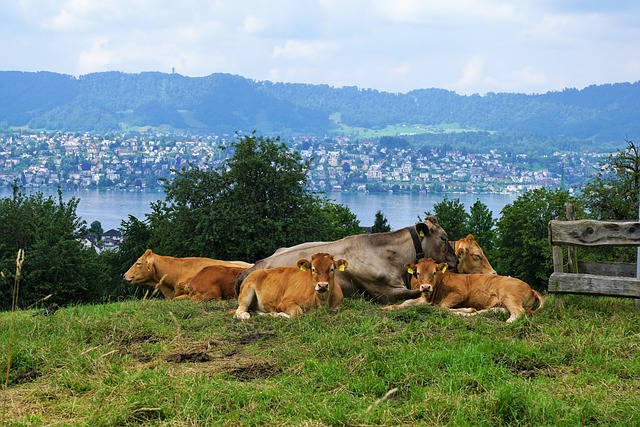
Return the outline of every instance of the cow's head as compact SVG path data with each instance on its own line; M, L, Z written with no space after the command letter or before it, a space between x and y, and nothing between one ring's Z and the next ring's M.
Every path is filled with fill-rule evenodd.
M132 283L144 283L153 280L155 276L154 259L154 255L151 249L147 249L144 253L129 269L123 276L125 281Z
M310 270L311 275L316 294L320 296L324 294L328 296L331 292L332 288L335 284L335 269L342 271L349 265L347 261L343 259L334 260L333 255L322 253L318 253L313 255L310 261L305 259L300 259L297 263L298 268L304 271Z
M455 252L459 260L457 268L458 273L467 274L496 274L496 272L486 257L482 249L477 242L472 234L470 234L463 239L459 240L455 243Z
M436 285L436 274L439 272L445 272L449 265L445 262L438 263L431 258L422 258L416 263L406 263L404 266L408 273L414 277L417 282L417 286L422 293L429 301Z
M429 216L422 222L416 224L415 228L421 240L422 248L426 257L430 257L441 262L446 262L452 268L457 268L458 259L453 248L449 243L448 235L444 229L439 224L435 216Z

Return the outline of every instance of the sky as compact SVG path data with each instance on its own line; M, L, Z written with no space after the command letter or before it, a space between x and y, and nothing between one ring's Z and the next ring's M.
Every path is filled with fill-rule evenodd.
M335 87L351 86L388 92L405 93L416 89L443 88L465 95L503 92L532 94L609 83L640 81L640 0L241 0L0 0L0 71L49 71L77 76L104 71L135 73L155 71L199 77L217 73L229 73L260 81L324 84Z

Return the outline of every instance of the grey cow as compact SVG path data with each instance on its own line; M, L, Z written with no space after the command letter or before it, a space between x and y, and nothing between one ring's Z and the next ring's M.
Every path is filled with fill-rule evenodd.
M411 290L405 285L406 271L403 263L428 256L441 262L447 262L451 268L456 268L458 260L453 249L449 243L447 234L438 223L435 217L429 216L423 222L391 232L366 235L354 235L332 242L307 242L291 247L278 249L274 254L255 263L255 265L241 273L236 280L236 294L239 295L242 282L246 276L255 270L294 265L300 258L307 258L318 252L330 253L349 262L349 268L336 274L336 279L340 284L344 295L348 296L361 292L384 305L417 297L421 294L419 290Z

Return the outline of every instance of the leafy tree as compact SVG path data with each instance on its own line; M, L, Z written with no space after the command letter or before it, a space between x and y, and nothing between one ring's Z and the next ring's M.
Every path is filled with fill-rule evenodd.
M97 240L101 239L104 232L101 222L96 220L92 222L88 231L96 234Z
M299 153L290 151L279 139L257 136L254 134L238 137L231 145L235 152L221 166L213 170L183 168L172 181L165 184L166 201L152 205L152 212L148 217L152 232L149 242L154 245L153 249L174 256L205 256L221 259L235 259L253 261L272 254L278 247L294 245L305 241L332 240L361 231L356 218L347 208L339 207L313 195L306 188L307 178L310 162L303 160Z
M632 220L638 218L638 201L640 189L640 156L637 146L631 141L627 140L627 148L623 151L619 150L614 154L610 154L606 162L601 164L601 171L590 181L584 186L581 196L592 219L601 220Z
M572 201L576 208L576 218L583 217L583 211L578 201L571 197L568 191L559 189L553 190L542 188L526 192L520 196L511 204L505 206L502 210L502 215L496 225L496 239L491 261L499 274L517 277L539 290L546 289L549 277L553 270L552 249L548 241L548 222L553 219L564 218L566 214L566 202Z
M491 253L495 236L494 228L495 224L491 210L483 203L478 198L475 203L471 206L467 223L467 228L469 233L473 234L477 242L478 242L485 252Z
M25 307L31 306L50 294L49 303L64 304L95 301L101 297L104 290L106 269L99 257L92 249L84 249L79 238L86 233L85 223L78 218L75 212L80 199L73 198L65 204L62 199L62 192L58 189L58 201L51 197L46 198L39 192L28 197L24 196L15 185L13 197L0 200L0 268L9 283L14 282L16 256L19 249L24 249L25 257L19 287L18 301L20 306ZM10 290L4 286L0 290L0 309L10 309Z
M466 211L463 203L461 203L459 198L450 199L445 195L444 199L441 202L434 204L434 211L440 225L447 233L450 240L453 241L466 237L469 233L467 224L469 219L469 215ZM429 213L425 213L428 217Z
M377 211L375 214L375 218L374 223L371 230L371 233L379 233L391 231L391 227L388 223L387 219L381 211Z

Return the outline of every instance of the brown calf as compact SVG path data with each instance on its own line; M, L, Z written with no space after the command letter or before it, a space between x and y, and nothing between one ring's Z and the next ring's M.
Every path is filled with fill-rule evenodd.
M246 269L246 267L237 267L222 265L211 265L203 268L191 279L178 285L184 294L173 299L184 299L188 298L192 301L204 301L234 299L236 298L235 289L235 282L237 275Z
M297 267L289 266L281 267L265 270L255 270L245 278L238 299L238 307L233 317L243 320L250 319L249 311L254 311L260 314L267 314L293 318L301 316L307 310L317 307L336 308L342 303L343 295L339 284L335 282L335 269L344 270L348 265L347 261L342 259L334 260L333 256L325 253L318 253L311 256L311 261L300 259L297 263Z
M506 309L511 314L506 323L512 322L525 313L535 313L544 307L544 299L542 295L533 289L526 283L516 278L503 276L484 274L458 274L447 271L445 263L436 263L432 258L423 258L416 264L410 263L404 264L408 269L412 270L420 285L421 297L406 301L401 304L383 307L386 310L398 309L416 305L428 304L445 308L456 314L467 315L474 315L490 309ZM532 311L536 301L540 304L536 310Z

